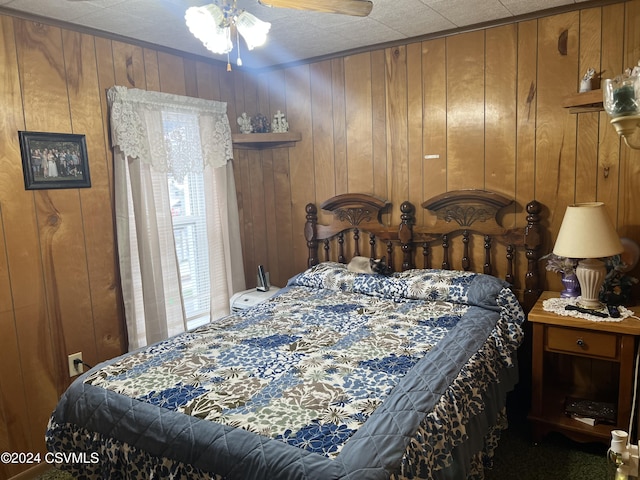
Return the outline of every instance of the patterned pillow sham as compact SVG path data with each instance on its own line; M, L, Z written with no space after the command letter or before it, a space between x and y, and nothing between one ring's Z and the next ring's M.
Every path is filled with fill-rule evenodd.
M500 309L497 299L500 293L509 284L493 276L469 272L435 269L413 269L388 276L354 273L347 270L344 264L333 262L323 262L294 277L288 282L288 286L303 286L358 293L399 301L414 300L441 301L482 307L496 310Z

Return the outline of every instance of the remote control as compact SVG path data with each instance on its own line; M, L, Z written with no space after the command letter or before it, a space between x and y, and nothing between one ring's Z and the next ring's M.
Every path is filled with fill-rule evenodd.
M609 315L600 311L586 308L584 308L574 305L568 305L564 307L567 310L573 310L582 313L590 314L596 316L603 318L607 318L608 316Z

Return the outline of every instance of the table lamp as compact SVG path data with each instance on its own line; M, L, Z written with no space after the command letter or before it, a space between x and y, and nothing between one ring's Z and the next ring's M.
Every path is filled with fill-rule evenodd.
M599 299L599 293L607 273L604 262L599 259L622 253L624 249L602 202L591 202L574 204L567 207L553 251L554 255L571 258L580 259L575 272L581 287L581 296L578 302L579 306L590 309L599 309L603 307Z

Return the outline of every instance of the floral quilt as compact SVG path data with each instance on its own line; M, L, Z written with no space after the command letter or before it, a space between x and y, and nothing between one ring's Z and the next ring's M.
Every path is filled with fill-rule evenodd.
M482 388L498 380L498 369L513 367L513 354L521 340L524 315L512 293L501 281L484 275L437 270L412 270L389 277L349 273L343 265L329 262L318 265L294 277L279 295L253 308L122 357L92 371L82 379L85 389L100 388L146 405L220 425L228 431L239 428L258 437L294 447L333 461L356 451L359 459L367 456L358 438L374 439L381 419L398 418L397 425L384 433L387 443L369 461L377 465L387 475L425 478L452 462L451 450L466 437L459 424L483 410ZM452 413L448 398L456 388L466 407ZM211 470L221 478L236 478L221 464ZM49 430L64 430L65 420L54 415ZM495 363L493 374L483 366L487 356ZM48 434L49 445L60 445L60 440ZM442 436L442 425L450 429L450 437ZM435 434L428 449L423 438ZM433 431L434 419L441 431ZM125 436L118 441L132 443Z

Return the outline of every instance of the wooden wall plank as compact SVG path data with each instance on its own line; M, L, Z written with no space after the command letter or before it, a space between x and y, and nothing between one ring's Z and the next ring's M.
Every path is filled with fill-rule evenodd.
M278 226L276 218L276 210L267 206L276 204L276 193L274 171L274 149L267 149L261 152L261 156L263 172L264 192L264 218L266 225L267 256L268 256L265 266L270 275L270 282L276 286L284 286L285 284L281 278L279 256ZM260 112L270 112L270 100L269 83L265 77L256 78L257 86L258 105L256 109ZM286 105L281 103L280 108L286 113Z
M115 77L113 55L111 41L97 37L94 40L96 60L96 68L98 80L98 93L100 100L103 123L103 137L102 142L107 153L106 163L107 169L107 179L111 196L112 211L113 209L113 159L110 142L110 136L109 113L106 92L108 89L115 85Z
M315 181L313 177L314 168L313 161L313 139L308 135L304 135L295 147L289 148L291 193L293 253L294 264L305 264L308 254L305 239L299 233L303 227L306 220L305 206L308 198L315 198ZM289 123L296 129L306 132L312 132L311 124L310 77L310 65L302 65L290 68L285 72L284 83L288 118Z
M423 168L423 201L439 194L446 192L447 186L447 128L446 61L446 40L442 38L428 41L422 43L423 66L422 75L424 100L423 101L423 152L430 157L424 159ZM424 210L420 208L420 202L416 202L417 214L417 221L421 224L425 223Z
M577 11L565 14L543 18L538 21L538 55L536 177L536 198L548 206L550 216L549 220L550 230L554 236L559 229L567 205L575 201L575 170L576 120L575 115L567 115L560 105L563 98L574 89L578 58L578 34L579 16Z
M533 20L517 24L517 74L516 87L517 101L516 150L516 184L515 199L517 203L518 213L515 225L521 227L527 225L527 214L526 207L528 203L535 198L536 142L537 70L537 21ZM525 288L522 272L526 272L528 266L526 260L519 258L516 266L517 288ZM543 219L548 217L548 212L545 212Z
M38 377L33 373L25 377L21 369L20 338L21 331L18 321L25 321L27 313L15 312L16 302L12 289L25 288L25 292L15 292L21 303L28 301L34 303L39 299L29 299L30 285L24 282L19 283L10 267L20 268L32 265L31 259L12 259L12 254L29 255L29 247L35 248L33 238L27 232L25 237L15 229L13 222L24 220L19 217L26 214L26 219L31 220L33 208L32 196L24 191L20 153L16 131L24 128L23 121L13 22L11 18L0 16L0 38L2 42L0 50L0 70L5 72L0 87L0 163L2 170L0 177L0 332L0 423L0 451L29 451L37 447L33 442L30 422L25 410L27 392L32 389L24 384ZM0 477L7 478L20 472L20 465L1 464ZM33 294L42 290L41 279L33 278L36 282ZM20 247L19 242L24 238L30 240L28 245ZM25 206L12 204L17 201L26 202Z
M407 48L403 46L385 49L386 71L387 147L387 182L389 186L388 199L396 208L392 210L391 222L397 225L400 219L399 205L409 197L408 135L407 64Z
M112 47L116 79L116 85L123 86L130 88L139 88L160 91L147 86L145 69L146 63L143 53L143 49L132 45L117 41L112 41Z
M57 286L63 284L62 274L82 274L84 255L82 251L78 264L63 251L61 241L72 242L69 250L76 254L84 248L74 237L69 238L70 228L78 227L80 217L73 191L51 191L52 195L46 191L24 192L30 196L29 211L24 212L19 221L10 218L9 224L16 225L22 222L22 232L10 232L21 236L19 248L9 254L11 270L18 268L14 292L14 308L22 314L17 321L23 371L27 390L26 406L30 413L32 445L44 446L36 440L36 432L41 431L46 424L62 381L61 360L56 353L65 349L61 331L62 311L72 314L73 310L65 291L61 296ZM60 29L30 22L15 20L15 26L25 128L33 131L70 132L67 93ZM23 249L37 263L18 266L11 263L20 259L19 250ZM75 293L71 288L69 293L77 295L86 291L81 280ZM54 237L54 231L64 224L61 234ZM59 252L64 256L59 261L52 256ZM7 237L7 246L12 249L12 239ZM66 261L71 261L70 269L65 266ZM21 273L25 275L22 281L18 280ZM59 212L66 213L63 221ZM26 293L28 298L17 299Z
M485 136L485 159L484 188L501 193L509 198L515 198L516 190L516 162L517 88L517 27L512 24L486 30L485 41L485 116L484 120ZM493 245L493 251L500 252L492 266L492 273L504 275L507 269L507 264L504 247L500 245ZM512 229L515 225L516 204L502 216L503 227ZM476 248L473 259L474 265L481 266L484 262L484 256L481 248Z
M369 52L350 56L345 58L345 90L349 93L345 100L347 155L347 192L362 192L373 193L374 178L372 141L373 133L372 127L371 58Z
M484 91L485 87L484 76L485 31L476 31L447 38L447 153L447 190L467 188L483 188L485 175L484 140L484 122L485 110Z
M335 167L333 146L334 142L333 135L332 88L331 80L332 76L331 61L325 61L310 65L311 98L314 171L316 198L326 199L335 195Z
M622 145L621 140L611 124L607 113L603 111L598 114L599 125L598 140L598 175L599 181L598 186L597 199L603 202L616 210L610 212L615 223L619 222L619 195L623 194L620 190L621 166L620 154ZM623 53L620 47L623 43L624 39L625 8L624 4L615 4L602 8L601 23L600 75L602 79L611 78L623 71Z
M110 166L112 157L104 141L107 119L103 111L103 102L106 96L100 84L96 68L97 62L94 37L67 32L63 37L65 57L74 59L73 63L76 67L67 72L68 83L78 84L78 89L69 91L70 114L74 132L85 134L92 184L92 188L79 191L83 225L85 229L85 240L95 347L95 357L91 357L91 351L83 352L86 362L93 365L123 353L125 344L121 323L114 321L121 317L122 313L119 309L119 297L117 293L118 279L115 260L116 256L115 246L111 241L105 246L105 239L115 239L113 203L111 189Z
M268 270L268 253L266 220L265 189L265 180L261 166L262 158L262 153L258 151L247 150L248 160L251 204L253 235L259 240L254 243L254 264L246 266L248 270L247 279L252 280L256 278L257 264L263 264ZM245 75L243 86L245 108L265 115L270 123L273 118L274 111L258 109L258 96L256 80L251 75ZM285 106L277 108L286 112Z
M347 132L345 78L345 68L346 58L340 58L331 60L332 82L332 96L333 126L335 170L335 190L337 194L348 192L347 173ZM320 202L324 199L316 199Z
M187 95L187 87L185 77L185 59L176 55L163 52L158 52L157 56L158 60L158 67L160 82L160 88L163 93L168 93L178 95ZM146 77L146 68L145 70L145 79Z
M95 49L98 84L98 92L100 99L102 118L103 138L101 142L105 156L104 160L106 168L107 183L110 197L109 205L110 211L115 212L114 188L113 179L113 153L110 142L110 135L109 112L106 91L116 84L115 76L114 59L111 40L95 37ZM95 329L97 338L102 340L97 342L97 354L100 359L114 358L120 352L128 351L124 312L124 308L120 286L120 276L117 256L113 256L113 282L109 287L112 291L114 315L110 321L106 312L103 321L96 322ZM115 218L111 217L111 224L114 237L114 245L110 247L102 246L104 250L115 249ZM110 295L104 294L103 301ZM98 175L96 171L94 178ZM97 144L95 148L99 148Z
M577 115L578 127L576 139L577 143L576 174L576 193L575 198L576 202L596 201L598 186L605 176L599 176L598 159L598 142L599 114L595 112ZM580 12L579 39L579 63L576 75L579 81L590 67L599 72L600 60L601 28L601 8L585 9ZM579 92L579 83L575 87L575 92Z
M517 28L512 24L486 30L485 44L485 68L485 182L484 187L513 198L516 192L516 141L517 81ZM513 223L504 225L504 227L513 227Z
M160 62L157 51L146 48L145 47L142 51L142 59L144 70L138 75L142 77L141 81L146 86L137 88L145 88L146 90L159 92L163 91L160 80ZM138 55L141 52L136 52L133 58L135 59L136 63L139 62ZM139 68L136 68L136 72L138 72Z
M422 53L422 44L414 43L407 46L407 83L406 87L407 93L407 143L408 191L407 200L418 203L425 198L423 188L423 140L422 136L423 128L423 108ZM399 210L400 204L396 204L396 210Z
M372 193L383 199L387 199L391 196L387 183L388 162L387 161L387 136L380 133L386 132L387 128L386 76L385 71L386 66L385 57L385 53L382 49L371 53L371 70L372 124L373 171L374 173Z
M292 224L291 185L289 152L298 147L282 148L273 149L271 167L273 172L274 194L274 208L277 230L277 240L279 271L279 277L271 277L271 282L276 285L284 286L286 282L296 271L291 262L291 253L293 249L294 228ZM285 96L285 73L282 69L265 75L268 88L268 99L270 108L279 108L283 105L288 106L289 99ZM299 127L292 123L291 117L289 119L290 129L297 131ZM309 201L313 201L314 195L309 195Z
M518 226L526 225L526 204L535 198L535 181L534 183L536 164L536 130L537 98L537 20L518 23L517 38L517 118L516 139L517 143L516 158L516 191L515 198L522 211L517 222Z

